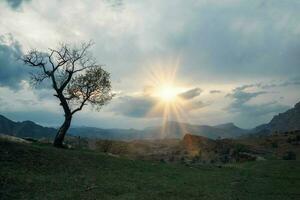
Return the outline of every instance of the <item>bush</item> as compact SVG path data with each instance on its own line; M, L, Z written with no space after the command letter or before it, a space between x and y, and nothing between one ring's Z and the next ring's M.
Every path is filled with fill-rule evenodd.
M97 146L100 151L106 153L110 152L112 148L113 142L109 140L99 140L101 141L97 141Z
M296 160L296 154L294 152L290 151L289 151L285 153L282 158L284 160Z
M278 143L276 142L272 142L271 144L272 148L278 148Z

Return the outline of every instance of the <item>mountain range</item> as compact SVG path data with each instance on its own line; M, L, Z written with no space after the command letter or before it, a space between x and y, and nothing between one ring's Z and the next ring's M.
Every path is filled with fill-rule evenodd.
M248 130L242 129L236 126L232 123L224 124L216 126L198 125L193 125L186 123L182 123L173 121L169 121L162 126L153 127L149 127L142 130L130 129L106 129L91 127L78 127L69 129L70 134L76 136L80 136L92 138L108 139L117 140L125 140L148 139L153 139L176 138L181 138L187 133L192 133L195 135L199 135L215 139L219 137L224 138L228 138L237 137L248 133Z
M128 140L151 139L176 138L182 138L185 134L189 133L194 135L203 136L213 139L220 138L234 138L247 135L267 135L273 132L283 132L287 131L300 130L300 101L291 109L283 113L281 113L273 117L269 123L258 126L253 129L242 129L231 123L222 124L214 126L202 125L194 125L186 123L182 123L173 121L166 122L163 126L149 127L142 130L132 129L107 129L92 127L74 127L70 128L69 133L70 135L90 138L117 140ZM21 137L44 138L53 138L55 135L57 130L55 128L43 127L31 121L15 122L1 115L0 116L0 133L10 135Z
M0 116L0 134L4 134L11 135L19 137L30 137L39 139L40 138L54 138L54 137L56 133L56 129L52 128L44 127L35 123L31 121L15 122L1 115Z

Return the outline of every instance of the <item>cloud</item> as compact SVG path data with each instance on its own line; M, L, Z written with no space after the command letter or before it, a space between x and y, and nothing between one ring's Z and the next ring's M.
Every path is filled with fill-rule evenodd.
M300 85L300 77L294 77L296 78L292 78L288 80L279 82L263 84L257 84L257 87L259 87L263 89L277 88L280 87L286 87L294 85Z
M123 8L124 7L124 3L123 0L105 0L108 5L112 8L116 10L119 10Z
M274 81L264 82L249 84L243 85L236 88L235 90L243 90L251 88L269 89L274 88L284 87L293 86L293 85L295 86L300 85L300 77L294 77L283 81Z
M187 102L187 105L185 107L186 111L195 111L199 109L203 108L210 105L212 103L205 102L198 100L197 101L193 101Z
M0 36L0 86L6 86L15 89L19 88L21 80L27 79L29 70L25 68L21 61L17 60L22 56L21 46L17 41L13 40L12 36L8 35L9 36Z
M169 1L113 1L109 0L103 1L91 1L88 5L76 0L72 1L73 7L69 10L71 1L59 1L59 7L57 7L58 2L54 0L48 2L36 3L26 7L27 15L10 15L1 25L27 43L49 47L57 42L64 41L93 39L97 45L96 52L104 63L111 67L111 71L114 77L122 79L123 84L134 84L134 78L126 81L121 77L135 76L132 72L144 65L144 61L154 59L161 55L180 56L183 68L179 70L182 74L190 79L209 81L230 80L234 77L239 80L250 76L264 78L267 72L269 77L289 76L300 72L298 55L300 51L299 30L298 20L300 16L299 12L300 2L293 0L286 2L275 1L271 3L263 3L259 0L247 1L226 1L221 3L217 1L194 1L187 3L179 0ZM117 11L111 9L111 7L123 7ZM31 23L35 24L35 29L30 28ZM4 18L7 13L3 13L0 17ZM216 17L221 13L223 17ZM85 13L79 16L78 13ZM164 26L164 31L160 28Z
M199 88L196 88L189 90L182 93L178 95L180 97L187 100L190 99L192 99L200 95L202 91L203 90Z
M232 93L226 95L226 97L229 97L233 99L232 103L225 109L231 113L235 113L239 114L239 117L244 119L249 117L253 120L255 121L257 117L264 116L270 114L275 114L286 110L290 107L279 103L276 101L272 101L261 103L255 103L257 104L250 103L250 100L254 99L259 96L264 95L269 93L267 91L247 92L246 89L250 88L256 85L257 84L248 84L250 85L245 85L235 88Z
M36 0L32 3L24 3L28 0L20 0L10 1L6 0L0 3L0 34L12 33L15 39L22 44L22 49L36 48L41 49L53 48L58 42L74 43L91 39L95 41L93 52L100 64L105 64L113 79L114 89L129 97L118 101L125 102L115 112L120 114L119 118L139 121L136 117L132 119L126 116L145 116L155 101L144 97L130 96L131 92L135 93L141 90L143 85L147 84L146 75L143 69L148 72L147 63L155 60L164 61L166 57L175 58L179 57L180 62L178 66L176 81L183 83L193 88L202 84L220 88L225 93L229 87L240 85L241 81L250 81L259 84L249 84L244 90L226 98L221 95L201 95L201 100L194 96L189 102L201 108L201 102L214 101L213 105L196 113L195 118L204 117L208 123L226 120L233 116L238 116L236 120L243 120L245 125L258 122L245 117L252 112L274 110L282 104L292 105L296 100L298 91L297 87L282 88L296 83L290 78L300 73L300 61L299 57L300 47L299 37L300 1L296 0L284 1L265 1L257 0L247 1L229 0L223 1L215 0L183 1L179 0L165 1L156 0L150 1L121 1L117 0L91 1L87 4L80 0L68 1L53 0L53 1ZM0 65L0 84L14 88L18 87L16 83L28 76L14 71L7 76L1 76L18 66L10 59L5 61L16 67L3 70L3 65ZM227 106L232 108L231 112L216 112ZM281 100L269 91L276 89L277 95L286 97ZM269 82L269 80L291 80L286 82L282 81ZM22 12L14 12L17 8L22 8ZM145 92L151 92L151 88L145 88ZM269 92L264 94L256 94L263 91ZM15 53L10 53L3 57L8 57ZM131 102L135 103L142 107L134 106ZM259 122L264 122L270 118L266 118ZM1 42L1 54L3 45ZM4 62L2 56L0 62Z
M192 8L180 32L177 35L170 38L171 45L181 50L186 73L190 72L191 77L209 81L221 79L229 80L233 78L241 79L250 77L257 78L264 78L265 72L270 76L277 76L282 77L300 73L300 61L298 57L300 51L299 32L299 26L296 21L300 18L299 12L297 11L300 7L300 1L292 1L289 3L278 1L274 1L262 5L262 1L254 0L252 1L240 1L230 4L224 4L217 6L212 2L204 3L199 7ZM221 13L223 17L216 17ZM263 52L269 52L265 55ZM198 67L203 65L207 67ZM198 8L198 12L194 11Z
M28 2L32 0L6 0L6 1L11 8L14 9L18 9L22 4L22 3L27 1Z
M116 104L112 107L112 111L116 114L130 117L139 118L154 118L163 117L165 111L166 105L162 103L160 99L151 95L151 91L153 91L153 87L149 86L143 88L145 89L142 94L138 96L132 96L128 95L119 97L116 101ZM188 90L178 95L181 97L181 101L176 103L180 110L186 112L186 113L200 109L209 105L210 104L194 98L201 94L202 90L199 88L193 88L195 89ZM169 113L170 117L171 116L176 114L170 108Z
M212 90L211 89L210 94L214 94L221 93L223 91L219 90Z
M251 99L263 94L264 94L268 93L266 91L254 92L246 92L241 90L237 88L233 91L234 92L225 96L233 98L233 101L231 105L229 110L235 112L235 111L239 111L244 104L251 100Z
M119 102L117 104L113 109L114 112L125 116L140 118L141 117L146 117L146 116L154 106L156 104L156 100L155 99L148 96L137 96L139 97L131 96L124 96L119 98Z
M286 105L285 105L274 99L274 93L270 91L265 90L261 91L263 84L248 84L237 87L233 89L231 93L227 94L226 97L232 99L231 103L223 109L233 118L231 119L240 126L247 128L252 128L260 124L265 123L271 120L274 115L287 110L291 107ZM276 98L282 102L284 100L280 96Z

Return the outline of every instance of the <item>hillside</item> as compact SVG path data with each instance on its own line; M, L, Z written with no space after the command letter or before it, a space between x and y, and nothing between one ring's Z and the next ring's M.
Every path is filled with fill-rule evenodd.
M280 134L261 137L254 137L234 139L210 139L206 137L187 134L181 139L142 140L128 141L119 141L95 139L87 140L85 148L88 148L98 152L108 153L117 156L127 157L128 158L138 160L147 160L171 163L176 163L197 165L208 164L219 164L238 163L250 161L264 160L268 158L277 159L300 159L300 132L289 132L291 133ZM77 143L68 143L72 145Z
M287 131L300 130L300 102L299 102L291 109L283 113L281 113L273 117L269 124L271 130L274 131L282 132Z
M287 111L274 116L269 123L258 126L251 131L251 132L256 134L259 135L267 135L276 132L286 132L291 131L300 130L300 102L298 102L294 107L288 110Z
M146 200L161 199L205 199L209 200L234 199L247 200L254 199L259 200L274 199L297 199L300 195L299 189L300 185L300 176L299 161L286 161L278 160L246 163L221 167L213 166L192 167L188 166L163 164L143 161L136 161L112 157L106 155L88 151L58 149L38 144L19 144L0 140L0 186L0 196L2 200L11 199L83 199L142 199Z

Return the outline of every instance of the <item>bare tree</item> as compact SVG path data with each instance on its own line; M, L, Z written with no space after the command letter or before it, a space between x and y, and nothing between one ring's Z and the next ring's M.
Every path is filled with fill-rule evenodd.
M64 44L61 44L59 48L55 49L51 49L47 52L41 52L36 50L32 50L22 57L25 64L34 68L38 71L33 73L31 79L34 85L39 84L47 80L49 80L55 92L54 96L58 98L63 109L64 113L64 121L58 131L54 140L54 146L62 148L65 135L70 126L73 115L82 109L85 105L90 104L97 109L99 109L106 103L111 100L113 96L111 88L110 74L102 68L102 66L96 64L95 60L89 51L89 48L93 45L90 41L89 43L83 43L79 46L72 46Z

